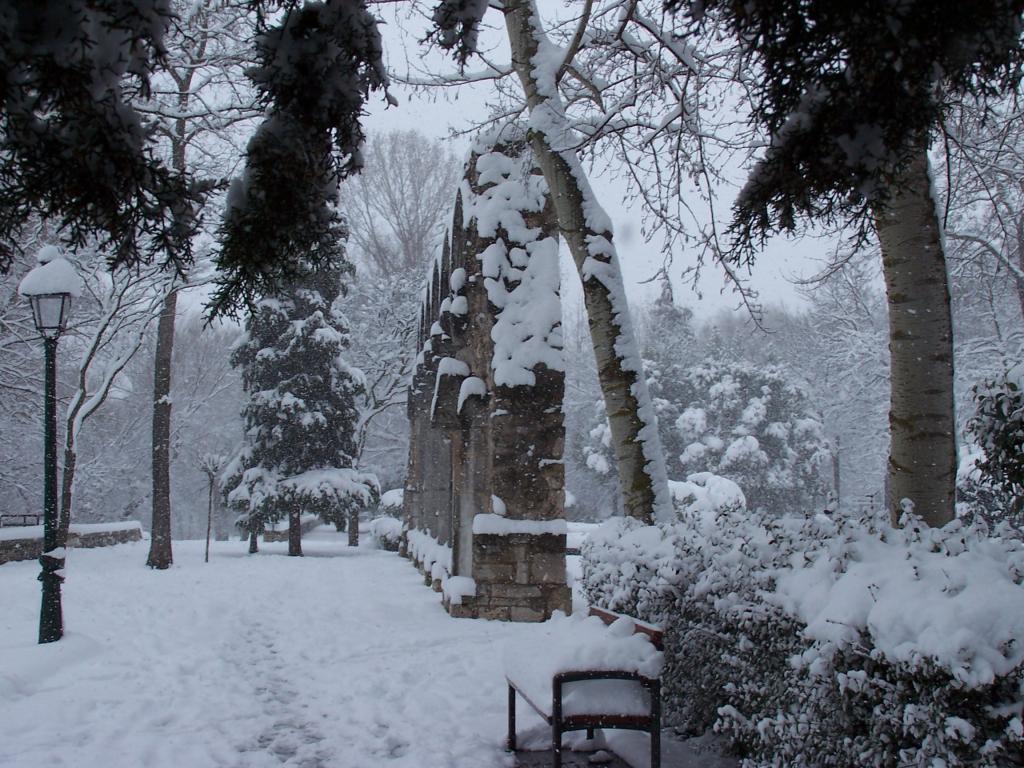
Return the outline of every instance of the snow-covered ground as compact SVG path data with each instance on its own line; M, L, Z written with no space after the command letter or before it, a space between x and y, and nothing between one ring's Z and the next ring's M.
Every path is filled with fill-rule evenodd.
M0 565L0 766L196 768L281 766L483 768L514 765L503 749L506 719L501 646L533 626L450 618L411 564L392 553L344 546L345 535L322 528L303 540L305 558L287 558L285 543L265 545L258 556L247 556L245 542L215 542L209 564L203 564L203 542L175 542L175 567L162 573L145 568L147 542L70 553L64 595L66 638L57 644L35 645L40 597L36 562ZM541 725L520 706L521 729ZM536 730L538 744L547 740L543 730Z

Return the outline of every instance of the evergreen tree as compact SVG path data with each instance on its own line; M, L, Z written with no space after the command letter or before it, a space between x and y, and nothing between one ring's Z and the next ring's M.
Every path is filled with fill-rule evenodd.
M813 411L806 394L791 382L785 370L776 366L757 366L749 363L711 361L706 364L687 368L675 367L651 385L652 391L679 411L675 418L665 424L665 443L671 466L680 467L684 476L705 470L732 480L742 487L750 509L762 508L778 514L809 509L824 501L827 489L823 470L828 467L830 458L820 419Z
M212 186L165 164L154 150L154 127L132 104L133 97L149 93L151 77L165 57L164 34L172 18L169 3L149 0L126 3L115 0L39 0L4 4L0 17L0 150L0 272L6 272L19 252L22 233L39 217L56 223L65 243L77 249L98 238L112 268L156 261L184 271L192 262L192 241L199 223L196 214Z
M644 342L642 350L643 360L653 362L656 366L683 365L691 363L696 353L697 344L693 324L693 313L691 309L676 303L670 279L666 272L661 279L661 291L659 297L644 313Z
M345 261L335 258L333 266L311 270L277 296L259 300L249 316L246 338L231 355L233 364L242 369L243 385L250 398L243 412L246 425L247 446L229 471L229 502L240 515L240 525L254 535L267 524L287 517L289 525L289 555L301 555L300 514L315 513L326 522L338 523L360 506L371 503L377 494L376 478L355 468L357 426L360 418L357 399L364 389L363 374L343 361L349 342L346 322L338 307L343 274L352 270Z
M894 525L909 503L928 526L941 526L954 519L956 456L952 324L944 243L929 171L928 148L931 137L959 98L1012 94L1020 83L1024 53L1024 0L978 0L966 14L953 0L867 0L853 12L844 4L819 0L665 0L669 11L686 10L696 27L717 22L736 40L749 64L758 68L750 91L753 122L767 132L764 151L735 202L732 229L737 241L730 259L753 261L756 249L774 231L795 231L803 218L827 223L854 222L860 241L878 236L887 290L890 332L890 451L886 501Z
M750 510L761 508L779 514L813 509L824 502L828 489L826 471L831 463L820 417L816 414L805 391L795 385L786 370L776 365L756 365L739 359L711 357L705 364L686 366L644 361L646 379L656 411L670 479L683 479L695 473L709 472L732 480L742 488ZM582 442L582 459L588 470L604 477L613 465L607 424L600 409L595 409L592 427Z

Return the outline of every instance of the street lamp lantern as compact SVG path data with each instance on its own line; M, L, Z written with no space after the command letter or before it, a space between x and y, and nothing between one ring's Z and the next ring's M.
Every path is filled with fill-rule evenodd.
M28 295L36 328L44 339L57 339L66 328L72 301L71 293L52 293Z
M38 265L23 278L19 286L19 294L30 300L35 324L44 341L45 360L44 455L44 532L43 551L40 557L42 571L39 578L42 583L42 603L40 617L39 643L58 641L63 635L61 592L64 550L58 546L56 416L56 351L58 338L66 328L72 298L81 295L83 283L73 265L61 256L59 249L54 246L46 246L37 255Z
M54 246L46 246L40 250L37 256L38 265L23 278L19 286L19 294L30 301L36 327L44 339L56 339L66 328L72 298L80 296L83 288L83 281L72 264L60 255L60 250Z

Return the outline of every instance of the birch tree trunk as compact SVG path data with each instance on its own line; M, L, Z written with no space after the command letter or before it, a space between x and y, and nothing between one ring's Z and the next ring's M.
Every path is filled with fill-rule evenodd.
M560 228L581 277L598 374L608 416L625 514L647 523L671 515L663 456L656 422L631 324L609 218L597 201L574 150L560 148L573 145L557 88L556 75L560 61L553 62L551 45L541 27L534 0L506 0L504 10L514 69L522 83L530 114L530 144L548 185Z
M891 371L890 429L891 441L888 475L888 506L894 525L910 500L913 509L929 526L940 527L954 518L956 459L953 381L952 325L948 277L935 204L931 191L926 148L922 147L902 178L899 192L894 195L888 206L876 212L876 229L880 240L889 311Z

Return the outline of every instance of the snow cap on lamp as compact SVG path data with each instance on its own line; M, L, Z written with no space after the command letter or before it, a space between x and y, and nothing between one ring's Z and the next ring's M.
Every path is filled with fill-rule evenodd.
M22 297L28 297L49 294L67 294L76 298L82 295L83 282L72 264L62 256L57 246L49 245L42 248L37 255L38 266L32 269L21 281L18 291Z

